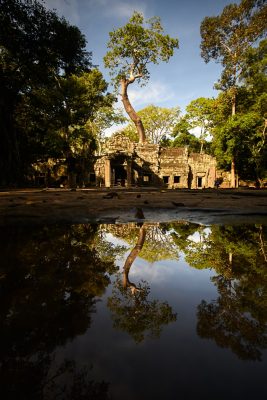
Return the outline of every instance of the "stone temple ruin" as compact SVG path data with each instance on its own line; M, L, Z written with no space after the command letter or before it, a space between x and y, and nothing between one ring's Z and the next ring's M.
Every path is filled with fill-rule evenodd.
M97 160L95 164L95 177L97 185L106 187L123 186L127 187L138 186L163 186L169 188L184 188L197 189L214 187L215 179L222 176L216 169L216 162L215 158L207 154L189 153L187 148L165 148L155 144L139 144L133 142L128 138L117 132L112 138L108 140L103 150L102 154Z

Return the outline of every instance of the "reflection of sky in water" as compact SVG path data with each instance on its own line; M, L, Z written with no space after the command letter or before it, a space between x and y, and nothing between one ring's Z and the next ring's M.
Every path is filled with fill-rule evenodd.
M1 305L5 310L5 302L16 311L3 319L3 326L11 335L12 348L19 352L20 341L27 329L27 317L34 328L26 338L26 350L36 361L35 344L46 335L44 342L51 340L51 346L47 351L55 351L56 363L52 364L52 370L66 359L75 360L78 368L84 365L91 368L89 378L97 382L111 382L109 391L115 400L157 399L178 400L204 399L208 400L267 399L267 385L266 380L267 362L264 340L266 329L266 271L263 264L254 263L260 243L260 226L251 228L209 227L179 223L153 230L159 241L153 247L153 236L148 234L142 250L134 260L129 272L128 281L138 286L145 280L150 289L144 314L142 308L138 308L137 297L129 296L134 307L124 308L134 325L139 316L149 321L152 301L159 305L167 304L177 317L160 323L161 333L159 337L151 339L145 331L144 340L137 344L127 329L114 329L116 318L122 315L112 313L108 302L112 296L112 284L102 278L113 264L114 254L110 248L109 243L124 247L127 251L120 256L116 253L115 265L119 266L119 276L122 280L125 261L141 236L141 228L127 227L106 226L99 232L97 226L69 226L56 229L40 228L40 232L19 228L17 233L11 229L8 236L4 231L0 245L2 250L4 267L0 282L5 292ZM217 344L213 335L209 340L200 334L198 309L204 299L209 307L215 306L218 313L218 332L229 322L226 331L230 339L236 337L242 343L258 347L262 355L262 361L241 360L236 349L223 341ZM211 255L209 263L217 263L217 270L192 268L185 260L195 251L197 255L193 261L201 268L206 265L203 249ZM235 275L231 276L232 271L228 264L230 251L234 252L233 261L237 260ZM250 319L255 323L255 332L244 329L244 322ZM97 292L96 313L87 301L94 297ZM257 328L257 312L263 321L263 330ZM50 306L49 310L41 315L45 299ZM16 292L12 279L14 275L19 282ZM213 324L207 323L206 333L210 333ZM160 257L153 257L149 251L158 252ZM147 255L150 260L159 260L150 263L143 258ZM245 285L237 288L244 276ZM236 316L232 327L230 320L232 315ZM178 248L184 246L186 255ZM36 318L39 322L38 328L34 326ZM13 366L11 362L11 375L13 380ZM110 281L117 282L114 274ZM14 329L20 333L17 338ZM168 251L163 252L165 244ZM62 332L66 337L61 340ZM60 342L65 344L57 347Z
M196 243L200 242L201 240L201 236L208 236L210 234L211 230L211 229L207 227L202 230L201 235L200 232L196 232L192 235L189 235L188 239Z
M260 363L255 363L251 361L244 362L238 358L229 350L217 346L214 341L200 338L196 331L197 320L196 315L197 307L203 299L209 302L218 298L217 290L210 279L215 273L209 270L198 270L191 267L184 261L184 255L180 253L179 260L167 260L151 263L137 257L130 270L130 280L136 284L142 280L147 281L151 289L150 298L168 302L177 316L177 321L164 326L160 339L146 339L141 343L137 345L127 333L113 330L110 313L106 306L107 299L111 294L110 286L105 295L98 304L96 313L91 327L86 334L74 340L67 348L67 353L80 361L85 363L91 361L93 365L93 375L96 380L103 379L111 383L112 392L115 399L185 399L253 399L262 399L267 397L266 371L267 365L266 358ZM106 238L116 244L129 245L107 233ZM122 271L124 262L129 252L129 250L117 263ZM199 232L189 238L196 242L200 240ZM209 227L204 232L209 234Z

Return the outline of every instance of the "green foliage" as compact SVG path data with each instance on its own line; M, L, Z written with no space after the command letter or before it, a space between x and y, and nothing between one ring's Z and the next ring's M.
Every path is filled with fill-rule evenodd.
M187 235L184 242L183 249L186 256L186 260L190 265L200 269L205 268L213 268L219 274L223 274L227 279L234 274L237 278L240 270L252 273L262 267L266 258L266 246L264 237L266 233L263 227L259 226L217 226L213 225L210 229L203 229L203 227L198 227L195 231L199 232L199 241L190 240Z
M19 107L30 108L40 101L36 98L33 103L30 99L36 91L44 91L44 97L48 87L55 85L55 80L63 75L78 74L87 70L91 65L91 54L85 50L86 42L84 37L76 26L72 26L63 18L59 18L53 11L49 11L41 4L36 1L30 0L26 2L21 0L2 0L0 6L0 59L1 90L0 99L0 127L1 131L0 142L0 184L11 182L18 183L23 171L23 163L28 157L27 153L28 149L25 145L25 123L22 127L16 120ZM37 136L37 148L42 138ZM28 122L33 125L33 121Z
M251 103L250 108L261 116L266 120L267 116L267 39L261 41L257 47L253 47L249 48L246 54L245 64L245 68L241 76L241 82L245 85L250 96L252 100Z
M264 107L263 87L261 83L267 81L259 71L259 63L263 69L263 63L259 62L265 45L260 45L260 51L253 48L260 38L266 35L267 6L265 0L241 0L240 4L228 4L220 15L206 18L201 23L201 54L206 63L213 59L221 63L223 69L220 80L215 87L225 92L230 102L226 107L220 107L224 113L231 104L231 115L233 116L238 112L247 113L256 109L252 107L258 100L261 105L258 109ZM214 142L214 147L218 146L215 152L219 162L225 168L231 160L232 186L234 185L235 166L243 160L246 164L246 170L251 168L250 161L246 163L247 159L253 159L252 153L247 155L243 151L246 146L239 134L237 138L233 137L237 131L237 125L247 127L249 116L245 116L243 122L234 120L232 124L229 120L221 121L226 127L220 126L216 131L217 138ZM259 151L254 161L254 169L257 181L261 179L264 168L259 161ZM263 158L265 151L261 140L260 158ZM257 87L261 93L251 92L251 86ZM241 90L239 84L247 85L246 90ZM244 141L247 140L245 128ZM253 131L252 135L255 142L255 135ZM232 126L233 134L229 133ZM238 173L242 172L239 167ZM266 62L265 64L265 75L266 73ZM220 145L222 140L224 144Z
M179 258L178 250L176 245L171 234L169 234L164 225L158 226L148 226L146 233L146 239L143 247L139 255L142 258L146 260L151 263L159 261L171 259L173 260Z
M114 285L112 294L108 299L108 306L111 312L114 328L127 332L137 344L141 342L147 337L152 338L157 338L160 336L163 326L176 321L176 314L172 313L172 308L165 302L161 302L157 300L149 300L148 298L150 290L146 282L142 281L134 295L130 288L123 288L120 278L118 278Z
M175 244L171 235L167 233L166 227L163 225L158 226L150 224L144 224L143 227L145 228L146 232L145 240L141 250L138 256L151 263L163 260L170 259L178 259L178 253L177 248ZM116 227L110 226L108 227L108 231L116 237L120 238L127 242L131 247L135 245L137 241L138 236L140 229L138 226L121 226L116 225Z
M225 7L220 15L211 17L207 17L202 21L200 30L202 39L201 46L201 54L205 61L208 62L213 59L221 63L223 67L223 71L219 83L219 88L224 90L235 87L240 74L243 69L243 63L245 54L249 47L257 41L266 31L266 20L267 8L266 3L262 0L241 0L240 4L230 4Z
M201 148L201 143L199 139L194 135L188 132L182 132L178 134L178 135L171 143L171 147L187 147L189 152L192 152L199 153Z
M214 101L211 116L212 120L211 133L213 137L212 148L220 167L225 169L229 169L232 160L235 160L236 169L240 177L247 179L254 179L257 184L261 185L266 174L267 167L266 162L267 147L266 142L266 128L267 98L266 94L267 88L266 71L267 53L266 40L262 40L256 48L250 47L243 57L244 72L240 76L240 82L235 94L236 106L235 108L236 114L232 116L232 96L231 91L221 92Z
M214 281L218 287L220 295L216 301L209 303L203 300L198 307L197 318L198 316L197 331L198 335L203 338L207 338L215 340L216 344L223 348L230 348L241 360L248 360L261 361L262 357L262 351L267 348L267 339L266 320L258 320L251 317L250 313L253 308L251 304L244 307L243 303L245 299L239 291L237 285L233 287L229 281L217 276Z
M246 68L242 72L241 79L245 81L247 86L252 89L253 89L255 93L262 93L266 91L267 81L267 77L266 73L267 67L267 39L263 39L259 44L258 47L250 47L246 54Z
M236 162L236 167L240 177L246 179L250 178L251 179L260 180L265 174L267 168L266 159L267 149L263 132L264 126L263 120L258 113L252 111L245 114L235 115L223 125L218 127L214 131L214 136L213 145L214 151L220 167L228 168L232 159L235 158Z
M187 116L183 116L180 120L176 125L173 130L172 137L173 135L174 139L171 143L171 147L188 147L189 152L200 152L201 147L201 143L199 139L193 134L188 131L192 128L192 127L188 120Z
M174 127L172 136L176 138L174 140L171 144L172 147L182 147L187 146L190 152L202 152L205 148L205 152L209 152L210 146L209 142L206 141L206 139L211 132L214 122L214 115L215 100L201 97L190 102L190 104L186 108L186 113ZM200 129L199 138L198 138L193 134L190 131L196 128Z
M86 68L90 67L90 53L85 51L86 40L77 27L71 25L63 18L60 19L53 11L49 11L39 2L30 0L26 2L19 0L2 0L0 9L1 43L1 66L3 77L4 88L14 92L14 94L29 89L29 82L43 84L56 73L63 71L66 73L73 73Z
M143 82L149 81L150 74L147 65L150 63L157 64L161 61L167 62L173 54L175 48L178 48L178 40L172 38L168 35L164 35L162 25L159 17L154 17L146 21L141 13L135 11L129 21L126 25L110 33L110 40L108 44L109 50L104 58L105 67L109 69L116 85L123 79L127 79L136 78L140 84L142 78Z
M126 122L126 118L123 114L123 110L108 106L102 106L94 113L94 117L90 119L86 122L85 126L92 134L95 139L96 137L98 153L100 155L102 151L102 147L105 142L105 130L109 128L114 124L118 125Z
M129 123L125 128L124 128L119 132L124 136L128 138L133 142L138 142L139 138L139 136L136 129L134 128L134 124Z
M180 251L187 253L187 249L190 245L191 241L190 237L203 228L198 225L193 223L183 222L174 222L170 224L168 224L168 230L171 231L171 234L174 242Z
M76 155L90 156L95 149L95 144L96 138L93 132L89 129L87 122L93 119L95 114L99 108L105 106L110 108L114 97L104 94L107 88L107 84L98 70L94 69L89 72L85 72L79 75L66 75L57 77L53 84L41 89L36 88L29 95L25 95L23 104L20 105L18 117L16 119L17 124L22 130L24 142L24 147L26 155L31 155L30 161L32 162L39 158L56 157L64 158L69 153ZM32 150L27 152L27 148Z
M34 88L30 93L23 96L23 101L17 109L16 123L20 131L20 146L23 150L21 157L25 167L38 161L47 162L48 158L60 159L62 164L67 164L67 174L73 173L77 174L77 184L82 185L87 183L88 170L91 168L98 143L98 136L96 131L92 128L94 117L100 108L104 109L111 108L115 99L113 95L106 94L107 84L99 70L94 69L79 74L63 75L56 77L53 83L52 82L44 88Z
M244 360L261 360L262 350L267 349L267 319L266 306L267 302L266 245L266 227L259 225L253 226L212 226L210 235L206 240L207 247L206 256L206 267L212 266L218 275L211 278L218 289L218 299L210 303L202 301L198 308L198 317L197 332L201 337L214 339L217 344L222 347L228 347L240 358ZM199 263L202 267L201 255L199 253Z
M154 17L147 21L144 20L144 16L140 13L134 12L128 23L124 26L110 33L110 40L108 44L109 50L104 58L105 67L109 68L116 89L121 84L121 94L122 100L125 110L135 125L137 130L140 144L146 141L145 130L141 119L135 111L130 102L127 92L128 86L136 81L143 85L148 81L150 76L148 68L148 63L157 64L161 61L167 62L173 54L174 49L178 47L178 40L163 34L163 29L161 25L160 18Z
M186 117L191 127L192 128L196 128L200 129L199 139L201 143L201 147L200 152L202 152L206 138L207 138L213 125L213 117L214 99L201 97L197 99L192 101L186 108L186 113L187 111Z

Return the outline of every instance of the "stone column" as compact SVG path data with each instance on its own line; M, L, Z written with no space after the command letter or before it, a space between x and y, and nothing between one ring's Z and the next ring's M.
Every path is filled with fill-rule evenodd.
M208 187L209 187L213 188L215 183L216 177L216 168L217 167L213 166L209 168L208 173Z
M110 159L106 159L105 162L105 187L110 188L111 184L111 170Z
M131 187L132 179L132 169L131 160L130 162L128 159L126 168L127 174L127 178L126 187L129 187L127 188Z
M174 189L175 185L174 180L174 176L176 175L173 174L172 173L170 178L171 180L171 187L169 188ZM181 181L181 176L180 179Z

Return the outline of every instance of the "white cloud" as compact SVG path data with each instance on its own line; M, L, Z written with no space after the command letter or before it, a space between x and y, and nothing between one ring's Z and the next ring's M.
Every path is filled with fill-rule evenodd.
M104 131L104 135L105 137L109 137L116 132L120 131L121 130L127 126L127 123L120 125L114 125L109 128L108 128Z
M140 87L136 89L129 88L128 92L129 98L134 108L135 106L140 108L140 106L144 107L150 104L158 105L159 104L165 103L175 98L175 96L171 89L166 85L160 82L154 82L149 83L146 87Z
M131 17L133 13L134 10L141 12L145 14L146 7L144 3L142 2L136 2L120 0L91 0L91 4L95 6L101 7L103 15L110 17L127 18Z
M145 15L146 10L146 6L143 1L119 0L45 0L45 7L48 9L54 9L59 16L64 16L71 24L78 25L84 20L85 15L88 20L96 15L100 15L108 18L112 18L116 17L117 19L126 18L130 18L135 10L143 13Z
M193 134L197 137L199 138L201 133L201 127L196 127L194 128L189 130L189 132Z
M201 132L201 127L196 127L190 130L188 131L193 134L198 138L200 138ZM212 139L212 137L209 132L206 132L207 136L204 138L208 141L211 141Z

